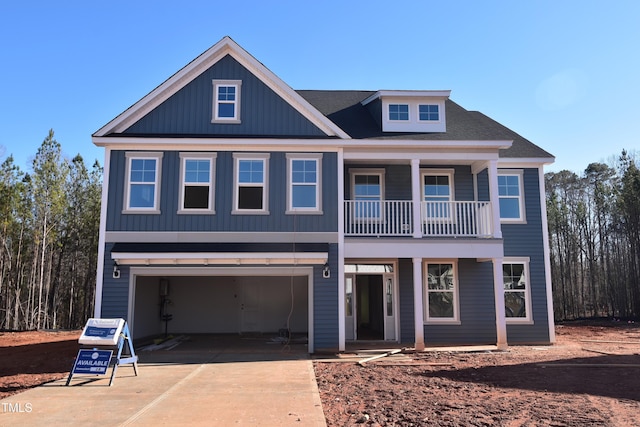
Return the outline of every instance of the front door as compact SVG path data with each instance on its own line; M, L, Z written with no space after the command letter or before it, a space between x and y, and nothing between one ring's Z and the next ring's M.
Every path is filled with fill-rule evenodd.
M395 315L395 288L392 273L383 274L345 274L345 340L397 340Z

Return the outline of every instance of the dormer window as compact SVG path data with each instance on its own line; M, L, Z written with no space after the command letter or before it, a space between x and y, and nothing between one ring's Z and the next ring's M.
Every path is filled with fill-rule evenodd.
M435 104L420 104L418 108L419 108L419 121L439 121L439 105Z
M389 104L389 120L394 121L409 121L409 104Z
M240 123L240 110L241 80L213 80L213 112L212 123Z

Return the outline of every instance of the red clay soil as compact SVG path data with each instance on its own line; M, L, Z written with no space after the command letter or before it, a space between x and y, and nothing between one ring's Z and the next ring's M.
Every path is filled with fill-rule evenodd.
M573 322L557 326L557 344L552 346L511 346L507 352L448 352L407 354L380 359L360 365L354 362L314 362L316 375L328 426L372 425L379 426L640 426L640 325L620 322ZM38 385L67 376L78 350L79 331L55 332L34 332L0 333L0 399Z
M480 352L474 353L452 352L425 353L404 355L395 362L394 356L363 364L315 362L315 370L328 426L374 425L379 426L640 426L640 325L608 321L599 323L574 323L556 326L558 344L551 346L511 346L507 352Z

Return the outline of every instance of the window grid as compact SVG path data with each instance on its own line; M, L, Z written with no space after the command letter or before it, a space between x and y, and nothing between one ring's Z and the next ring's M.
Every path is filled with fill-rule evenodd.
M157 172L158 159L154 158L132 158L129 159L130 170L129 177L129 185L127 209L156 209Z
M499 206L501 220L512 221L520 221L524 220L521 186L521 182L522 176L519 174L498 174L498 184Z
M531 308L530 289L528 281L528 262L506 260L502 265L503 271L504 295L506 320L511 323L526 322L531 320Z
M213 171L214 167L213 158L216 155L204 154L181 154L182 162L182 180L181 207L178 213L192 212L196 211L199 212L206 211L213 214Z
M439 105L427 104L429 105L419 105L419 121L439 121Z
M425 313L426 322L458 322L457 280L455 273L455 264L443 262L441 263L427 263L426 268L426 272Z
M409 104L389 104L389 120L394 121L409 121Z

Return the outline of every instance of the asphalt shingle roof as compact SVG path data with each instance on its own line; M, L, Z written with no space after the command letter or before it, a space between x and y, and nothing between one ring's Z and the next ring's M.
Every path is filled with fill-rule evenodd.
M476 111L469 111L449 99L445 102L447 127L446 132L430 133L411 133L383 132L380 126L372 116L368 108L362 105L362 101L377 91L341 91L319 90L300 90L295 91L354 139L405 140L445 141L450 140L513 140L512 148L500 150L500 157L511 158L554 158L551 154L539 147L520 135L481 113Z

